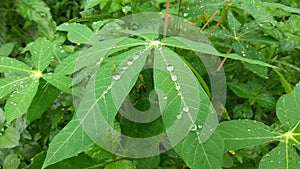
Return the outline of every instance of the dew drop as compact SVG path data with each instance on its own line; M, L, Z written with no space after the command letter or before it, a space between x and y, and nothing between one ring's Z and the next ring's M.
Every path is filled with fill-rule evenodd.
M103 91L103 95L107 94L107 92L109 91L105 90Z
M171 75L171 80L173 81L177 81L177 76L174 74Z
M115 73L112 78L115 80L119 80L121 77L121 75L117 73Z
M165 96L163 98L164 100L168 100L166 99L169 97Z
M199 130L200 129L203 127L200 123L198 126Z
M125 66L124 65L121 69L123 70L121 71L124 71L128 68Z
M175 89L179 91L180 90L180 86L178 85L177 84L175 88L177 88Z
M137 55L133 55L133 59L135 60L139 58L139 55L135 54Z
M174 71L174 66L172 65L168 65L166 69L168 69L166 70L170 72Z
M145 51L143 50L141 50L140 53L141 54L145 53Z
M15 102L11 102L12 105L15 106L18 104Z
M70 24L67 23L64 25L68 26Z
M36 50L34 53L35 54L37 54Z
M113 49L117 47L114 45L110 47Z
M187 13L183 13L183 16L186 17L190 14Z
M249 128L246 130L249 132L252 130Z
M178 114L176 118L178 119L178 120L182 118L182 115L180 114Z
M133 63L133 61L132 60L128 60L127 63L127 65L132 65Z
M189 107L185 106L183 109L184 112L188 113L189 111Z
M197 126L193 125L192 125L190 129L190 131L196 131L197 130Z

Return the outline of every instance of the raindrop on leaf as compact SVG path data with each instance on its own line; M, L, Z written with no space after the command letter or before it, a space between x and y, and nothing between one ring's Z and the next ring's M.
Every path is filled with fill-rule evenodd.
M121 75L117 73L115 73L112 78L115 80L119 80L121 77Z
M174 66L172 65L168 65L166 69L168 69L166 70L170 72L174 71Z
M171 75L171 80L173 81L177 81L177 76L174 74Z

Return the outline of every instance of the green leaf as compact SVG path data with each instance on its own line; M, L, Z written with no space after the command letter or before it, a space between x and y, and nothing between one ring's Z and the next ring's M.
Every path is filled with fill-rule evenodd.
M246 58L236 54L223 54L218 52L213 46L203 43L201 43L185 39L181 37L170 37L162 40L163 43L165 43L165 45L175 47L202 53L207 54L224 57L228 58L243 61L252 64L269 67L273 68L277 68L274 66L269 64L258 60L250 59Z
M300 10L299 8L295 8L288 6L285 5L280 3L268 2L261 2L257 4L257 5L265 7L274 8L278 8L283 10L287 12L293 13L297 13L300 14Z
M39 85L38 80L29 79L25 81L23 86L20 85L17 90L14 91L10 96L5 105L5 113L7 122L10 122L21 116L26 113L32 101L32 100L36 93Z
M259 164L259 169L271 169L269 168L276 169L295 169L300 167L300 157L295 148L291 145L281 142L276 148L272 149L272 151L264 156L261 160Z
M19 159L17 154L12 153L10 154L5 158L3 166L3 169L17 169L21 162L20 163L20 159Z
M12 148L18 146L20 137L20 134L16 128L12 127L8 127L4 132L1 136L0 134L0 148Z
M265 108L271 109L275 109L276 107L276 100L273 96L268 93L262 93L257 96L256 97L256 102L261 106Z
M30 51L32 58L33 61L37 70L43 71L50 63L52 54L52 43L45 38L38 38L30 47Z
M2 128L5 122L5 114L1 108L0 109L0 128Z
M50 14L50 9L46 4L44 1L36 0L19 0L17 1L16 2L16 8L17 12L21 14L24 17L37 23L40 32L49 39L53 38L56 24L55 23L52 19L51 12Z
M137 167L140 169L149 169L158 168L158 167L160 163L160 156L152 156L154 157L144 158L140 158L136 159L137 163Z
M7 57L1 57L0 60L0 72L6 73L9 72L19 72L26 73L26 74L31 72L30 67L28 66L24 63L15 59Z
M276 114L280 122L287 127L289 128L287 129L292 129L300 119L300 112L299 114L300 106L300 83L298 83L295 87L292 93L284 95L285 96L280 97L278 101L277 102L276 110Z
M99 4L100 3L102 2L98 0L88 0L84 2L84 10L90 9L91 8Z
M86 88L86 92L83 97L77 110L77 114L80 121L84 129L93 140L103 146L102 142L101 137L106 128L105 124L109 123L113 120L121 105L131 89L133 87L138 76L137 75L141 70L146 60L149 50L144 47L136 47L115 57L111 58L107 60L106 64L99 68L95 80L92 76ZM114 142L111 140L107 140L113 138L107 138L106 142L107 141ZM120 66L116 69L115 69L118 64ZM108 149L111 147L107 147Z
M0 81L0 99L1 99L13 91L17 88L20 87L24 87L24 81L28 80L29 79L31 78L29 77L9 77L5 78L1 78Z
M0 57L5 57L9 56L13 49L15 44L13 43L7 43L3 45L0 47Z
M55 98L59 95L60 92L61 91L49 84L47 84L43 81L41 81L37 92L34 98L33 99L31 104L28 110L26 118L27 120L27 124L29 124L33 121L41 117L41 116L47 108L51 105Z
M57 74L53 73L55 74L43 74L42 78L46 80L48 82L54 86L58 89L63 90L61 91L65 92L69 94L72 94L72 91L70 87L72 86L72 79L69 77L62 75Z
M231 150L237 150L239 149L262 144L266 142L269 142L277 139L276 135L271 129L271 128L260 122L247 120L233 120L229 121L221 122L217 130L218 131L219 131L222 137L225 142L225 152Z
M255 4L248 4L244 3L246 4L241 4L237 6L239 8L244 10L248 13L252 15L256 21L257 22L259 22L264 23L264 22L268 23L272 23L272 25L276 25L276 22L271 14L271 13L268 12L263 8ZM258 2L257 4L259 4Z
M233 82L231 83L227 83L228 86L234 93L235 94L240 97L243 98L249 98L251 94L251 89L246 85L242 83L238 82Z
M195 169L221 169L223 158L223 153L224 143L222 139L218 134L219 133L214 133L207 141L203 143L199 143L199 139L194 139L198 137L196 132L189 134L182 142L175 147L176 152L178 153L189 167Z
M56 135L50 143L46 158L45 160L42 168L45 168L50 165L71 157L75 156L76 155L90 147L93 143L91 139L86 135L81 126L79 121L75 115L72 120Z
M109 164L104 167L104 169L121 169L119 168L126 169L137 169L135 165L132 161L126 160L118 160L120 161L116 161Z
M85 25L84 25L77 23L65 23L57 27L57 30L62 31L66 31L68 32L67 36L69 41L73 43L86 44L86 43L91 44L91 43L93 44L97 42L90 38L94 35L94 34L92 30Z

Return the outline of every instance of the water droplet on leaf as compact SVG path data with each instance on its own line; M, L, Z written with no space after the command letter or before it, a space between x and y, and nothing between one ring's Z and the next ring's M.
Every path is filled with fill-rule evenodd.
M188 113L189 111L189 107L185 106L183 109L184 112Z
M174 74L171 75L171 80L173 81L177 81L177 76Z
M174 66L172 65L168 65L166 69L168 69L166 70L170 72L174 71Z
M119 80L121 78L120 74L116 73L113 75L113 79L115 80Z
M132 60L128 60L127 63L128 65L132 65L133 63L133 61Z
M176 118L178 119L178 120L182 118L182 115L180 114L178 114Z

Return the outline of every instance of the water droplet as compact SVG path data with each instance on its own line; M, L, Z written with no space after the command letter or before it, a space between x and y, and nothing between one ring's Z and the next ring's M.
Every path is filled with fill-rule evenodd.
M166 100L167 100L167 96L164 96L163 99Z
M70 24L67 23L64 25L68 26Z
M114 45L110 47L113 49L117 47Z
M180 86L178 85L176 85L176 90L180 90Z
M18 86L16 85L18 84L13 84L14 87Z
M252 130L249 128L246 130L249 132Z
M171 80L173 81L177 81L177 76L174 74L171 75Z
M145 51L143 50L141 50L140 53L141 54L145 53Z
M125 66L124 65L121 69L123 70L121 71L124 71L128 68Z
M15 95L11 94L10 97L13 97Z
M133 63L133 61L132 60L128 60L127 63L128 65L132 65Z
M203 127L200 123L198 126L199 130L200 129Z
M189 111L189 107L185 106L183 109L184 112L188 113Z
M91 23L94 25L98 23L96 22Z
M114 81L115 80L119 80L121 77L121 75L117 73L116 72L113 76Z
M12 105L15 106L18 104L15 102L11 102Z
M133 59L135 60L139 58L139 55L135 54L137 55L133 55Z
M168 69L166 70L170 72L174 71L174 66L172 65L168 65L166 69Z
M34 53L35 54L37 54L36 50Z
M81 43L77 43L78 47L80 44Z
M182 115L180 114L178 114L176 118L178 119L178 120L182 118Z
M103 91L103 95L107 94L107 92L109 91L105 90Z
M183 13L183 16L186 17L190 14L187 13Z

